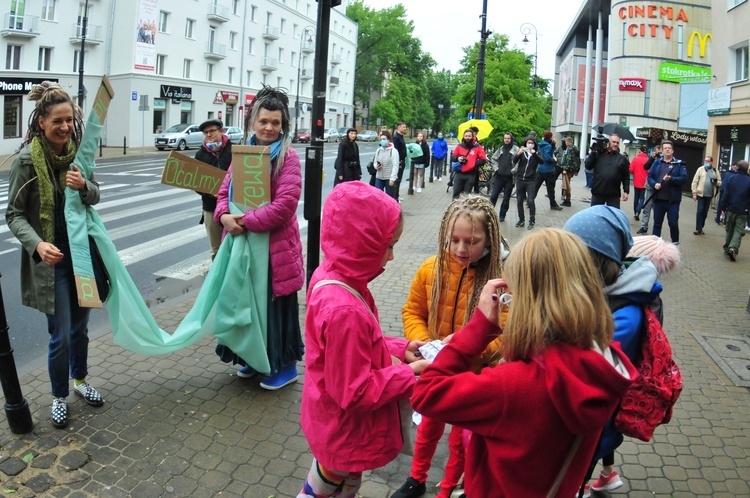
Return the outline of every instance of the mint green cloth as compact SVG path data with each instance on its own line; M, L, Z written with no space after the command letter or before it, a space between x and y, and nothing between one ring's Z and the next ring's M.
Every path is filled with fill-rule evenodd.
M94 277L88 246L88 235L93 238L107 270L110 289L105 305L109 313L114 342L130 351L143 354L164 354L192 345L212 332L220 343L227 346L256 370L263 373L270 373L270 365L267 357L266 338L268 303L269 234L246 232L238 236L228 234L223 241L193 306L175 331L171 334L159 328L128 272L95 209L82 203L77 191L67 188L65 212L75 275ZM97 115L91 112L75 162L86 179L95 168L94 155L101 131ZM232 213L242 213L237 206L230 203Z

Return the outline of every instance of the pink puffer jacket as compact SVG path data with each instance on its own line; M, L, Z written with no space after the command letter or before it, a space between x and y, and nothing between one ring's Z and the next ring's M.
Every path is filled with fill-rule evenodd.
M270 257L272 288L274 296L283 296L291 294L301 289L305 280L300 233L296 213L301 195L302 186L301 165L296 151L290 148L285 155L283 166L278 175L271 174L271 203L256 209L247 211L242 220L244 226L250 231L258 233L263 232L270 232ZM220 224L220 216L229 213L228 191L232 170L231 165L218 194L217 203L214 215L216 222Z

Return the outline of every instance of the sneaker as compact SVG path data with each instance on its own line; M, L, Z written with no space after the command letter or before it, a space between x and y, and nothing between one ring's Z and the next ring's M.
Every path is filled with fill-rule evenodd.
M731 246L728 250L728 255L730 260L734 262L735 261L736 261L737 250L735 248L731 248Z
M553 210L560 211L564 209L559 205L553 205L555 206L551 206L550 209Z
M74 391L86 401L89 405L94 406L99 406L103 405L104 401L100 393L89 384L89 383L85 381L77 385L74 381Z
M53 397L53 402L51 412L51 420L54 427L59 429L64 428L68 425L68 412L67 407L66 398L62 397Z
M528 227L527 225L527 230L531 230L533 229L535 225L534 222L529 222Z
M261 382L260 386L267 390L277 390L297 381L299 376L297 375L296 362L289 366L280 370L277 373Z
M599 478L595 482L591 484L591 488L595 491L611 491L623 486L623 482L617 472L613 471L609 475L605 477L604 474L600 474Z
M505 216L499 216L499 220L500 222L504 222L505 220Z
M442 182L442 177L438 177L437 180L438 182Z
M515 227L524 227L525 223L524 220L519 220L515 225Z
M424 483L421 483L411 477L409 477L399 490L392 494L390 498L415 498L423 496L426 492L426 487Z
M417 188L416 191L417 193L421 193L422 192L422 188Z
M704 235L704 234L703 230L697 230L693 232L695 236L696 235Z
M241 367L237 372L237 377L246 379L254 377L257 373L253 368L248 365Z
M640 221L640 217L639 213L635 213L634 215L634 219L637 221Z
M572 207L572 205L570 201L563 201L561 204L561 206L568 207Z
M648 230L646 227L641 227L637 232L637 234L644 235L642 234L647 234Z
M584 487L584 491L582 497L585 498L590 498L591 494L591 488L589 484L585 484ZM576 498L578 498L580 493L580 487L576 492L574 496Z

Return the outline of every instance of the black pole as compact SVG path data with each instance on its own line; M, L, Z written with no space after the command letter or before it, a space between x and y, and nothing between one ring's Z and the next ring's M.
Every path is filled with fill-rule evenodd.
M485 62L486 40L492 32L486 31L487 7L487 0L483 0L483 9L481 17L482 21L482 27L480 32L481 38L480 48L477 67L477 79L475 97L475 108L474 119L482 119L483 95L483 89L485 73Z
M83 108L83 103L85 95L84 82L84 69L85 47L88 19L88 0L85 1L84 14L81 26L81 46L79 60L79 71L78 94L78 101L77 103L79 107Z
M307 269L306 273L308 286L313 273L320 263L320 229L322 197L323 161L323 138L327 88L328 84L328 48L330 24L330 12L332 7L340 4L342 0L318 0L318 10L316 34L316 44L312 102L312 120L310 146L306 147L305 162L305 193L304 216L308 223Z
M312 26L306 26L302 31L300 37L300 42L298 58L297 83L296 87L295 108L295 123L294 134L292 140L293 144L298 142L297 134L298 130L299 114L301 110L301 106L299 101L300 89L301 67L303 41L309 30L315 31Z
M7 322L1 288L0 289L0 380L5 399L5 407L6 417L11 430L15 434L27 434L33 429L33 423L27 401L23 398L8 333L9 329Z

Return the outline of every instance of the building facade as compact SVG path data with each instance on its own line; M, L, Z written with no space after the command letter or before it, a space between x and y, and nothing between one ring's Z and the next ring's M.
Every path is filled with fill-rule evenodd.
M226 125L243 127L244 110L262 85L284 88L289 91L290 111L295 119L295 102L299 102L299 128L310 128L317 8L315 0L62 0L0 0L0 12L4 16L0 32L6 55L5 68L0 77L0 92L4 118L0 154L10 153L18 148L27 129L27 121L33 107L25 98L30 86L46 79L57 81L73 96L77 96L85 7L88 20L84 54L84 87L94 93L102 76L107 74L115 92L103 134L105 146L152 147L154 134L178 123L199 123L210 118L221 118ZM331 9L325 123L326 128L350 126L352 122L357 25L343 14L343 7ZM91 104L87 97L81 104L87 115Z
M713 156L720 169L724 171L733 163L739 160L750 160L750 82L748 78L748 53L750 49L748 26L750 22L750 0L727 0L716 4L712 12L714 26L722 26L722 30L715 30L713 39L714 47L714 69L708 103L709 123L707 138L707 153Z

